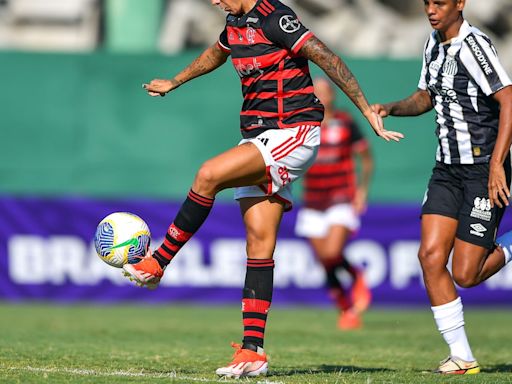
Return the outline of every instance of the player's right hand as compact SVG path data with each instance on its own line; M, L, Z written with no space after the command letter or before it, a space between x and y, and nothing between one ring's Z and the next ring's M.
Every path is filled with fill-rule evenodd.
M164 96L173 89L177 87L177 82L172 80L160 79L154 79L148 84L143 84L142 86L147 92L151 96Z
M371 107L374 112L378 114L383 118L389 116L389 112L385 107L383 104L375 104L371 105Z

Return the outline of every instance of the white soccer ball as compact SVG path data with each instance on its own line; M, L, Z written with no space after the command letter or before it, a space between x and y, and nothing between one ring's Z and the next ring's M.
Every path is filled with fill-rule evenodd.
M151 235L148 226L139 216L125 212L116 212L107 216L99 223L95 234L94 241L97 254L103 261L112 266L119 268L128 263L132 264L139 262L141 258L145 256L149 247Z

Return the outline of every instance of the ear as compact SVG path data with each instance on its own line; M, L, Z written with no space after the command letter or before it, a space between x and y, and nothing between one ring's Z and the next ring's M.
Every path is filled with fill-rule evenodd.
M460 12L462 12L465 6L466 0L457 0L457 10Z

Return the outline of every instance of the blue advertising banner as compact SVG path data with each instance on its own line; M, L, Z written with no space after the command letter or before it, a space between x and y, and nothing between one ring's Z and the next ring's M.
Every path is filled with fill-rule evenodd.
M0 201L0 299L9 301L38 300L61 302L93 301L109 303L127 301L154 303L167 303L175 301L232 304L239 303L245 272L245 248L244 231L238 205L226 203L217 203L207 221L173 261L157 290L151 291L134 287L122 275L121 270L108 266L96 256L92 242L96 226L105 216L116 211L127 211L142 216L152 230L154 245L159 245L180 204L175 202L147 201L106 201L83 199L50 199L2 197ZM346 249L347 258L364 268L368 284L372 287L375 304L400 306L420 304L428 305L417 256L420 228L419 205L395 205L371 205L363 218L363 227L350 241ZM274 304L326 305L330 302L323 289L325 277L307 242L295 236L293 231L296 214L295 209L284 217L275 254L276 263ZM461 291L465 304L507 305L512 302L512 268L508 267L478 287ZM505 214L502 231L512 228L512 219Z

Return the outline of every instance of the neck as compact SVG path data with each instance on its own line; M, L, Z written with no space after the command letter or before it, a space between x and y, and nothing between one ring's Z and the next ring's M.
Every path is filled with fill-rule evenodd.
M444 31L440 31L439 30L442 41L445 42L454 38L458 36L459 34L460 29L464 21L463 17L461 16Z
M242 0L242 8L243 14L245 14L252 10L254 7L257 1L258 0Z

